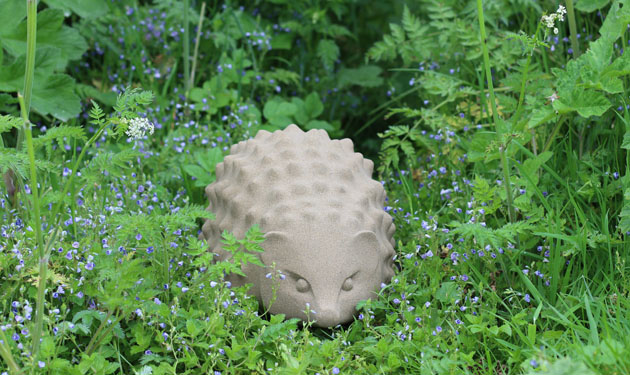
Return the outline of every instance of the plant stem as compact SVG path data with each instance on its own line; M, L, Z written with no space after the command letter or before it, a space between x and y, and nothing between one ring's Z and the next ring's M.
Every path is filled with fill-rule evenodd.
M547 152L552 143L564 121L564 117L561 117L558 121L553 129L551 134L545 144L543 149L541 153Z
M486 35L483 11L483 0L477 0L477 6L481 40L481 44L483 53L483 58L491 104L493 120L499 142L501 142L499 151L504 177L504 181L507 198L509 222L514 222L515 218L515 214L513 205L509 170L509 164L505 154L507 146L502 143L503 139L503 131L500 126L500 121L498 114L495 98L490 65L488 49L486 43Z
M44 293L46 288L48 259L45 249L41 227L41 221L39 197L39 189L37 179L33 141L32 136L31 125L27 115L24 101L21 95L18 95L24 122L24 130L29 161L31 193L36 235L39 252L39 276L37 297L35 325L33 335L33 356L37 359L43 323L44 297Z
M568 19L569 23L570 34L571 44L573 51L573 57L576 58L580 56L579 45L577 39L577 29L576 24L575 13L573 4L573 0L566 0L567 14Z
M98 327L96 332L93 335L86 349L85 354L89 355L94 351L95 345L99 340L97 340L101 331L102 331L110 317L113 315L113 311L109 310L106 316L101 322L100 326Z
M204 1L201 8L200 16L197 28L197 33L193 55L193 59L190 79L189 80L189 85L192 86L194 85L194 81L195 75L198 52L200 42L202 25L203 23L206 4Z
M16 362L11 352L9 347L8 342L4 333L1 329L0 332L0 339L2 340L2 344L0 344L0 357L6 362L11 374L22 374L22 371L19 366Z
M519 98L516 112L513 118L513 126L516 126L521 115L523 111L523 107L522 107L524 100L526 83L528 75L529 66L530 66L535 47L538 40L538 36L540 29L541 22L538 22L538 26L534 35L534 45L531 51L529 51L523 73L521 80L521 85L519 94Z
M34 77L34 70L36 46L37 16L37 0L26 0L27 6L27 40L26 61L26 65L24 81L23 94L27 118L30 113L30 108L32 93L32 89ZM21 149L24 139L24 135L23 131L19 130L17 139L16 148L17 152Z
M30 115L30 110L32 91L34 76L34 70L36 47L37 17L37 0L27 0L27 40L26 63L26 69L23 89L26 115Z
M190 42L189 37L190 33L189 26L189 11L190 7L189 0L184 0L184 47L183 45L184 51L183 55L184 61L184 78L186 97L188 97L190 88Z

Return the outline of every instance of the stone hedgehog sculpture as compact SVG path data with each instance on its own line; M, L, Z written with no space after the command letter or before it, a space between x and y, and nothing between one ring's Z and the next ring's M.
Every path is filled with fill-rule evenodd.
M266 237L260 258L266 267L248 264L243 268L247 277L231 274L225 277L236 286L253 283L248 293L254 296L272 313L314 321L316 326L327 327L351 321L359 301L375 297L381 283L389 281L394 274L394 227L392 217L384 211L385 190L381 184L371 178L373 162L354 152L352 140L331 140L324 130L311 130L305 133L295 125L290 125L285 130L272 132L259 131L255 138L233 145L230 154L216 166L216 181L205 188L209 203L209 209L217 218L205 221L200 238L206 239L217 260L226 260L232 255L221 248L221 233L226 229L240 239L252 225L258 224ZM285 276L284 280L267 278L273 267Z

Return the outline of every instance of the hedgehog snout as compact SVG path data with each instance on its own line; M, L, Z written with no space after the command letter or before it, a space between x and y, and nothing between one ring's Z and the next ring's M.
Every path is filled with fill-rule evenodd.
M331 327L338 324L340 320L341 315L339 309L331 308L324 308L319 311L315 311L313 316L315 321L315 325L321 327Z

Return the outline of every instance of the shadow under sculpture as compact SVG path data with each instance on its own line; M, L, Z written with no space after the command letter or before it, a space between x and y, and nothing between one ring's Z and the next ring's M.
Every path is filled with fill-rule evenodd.
M259 131L255 138L233 145L229 154L216 168L216 181L205 188L210 210L217 218L205 222L200 236L206 239L211 250L219 261L228 259L232 255L221 248L221 234L225 229L241 239L252 225L259 224L266 240L261 244L265 251L259 256L265 267L249 264L243 267L246 277L232 274L225 276L234 286L253 284L248 293L254 296L273 314L285 314L287 318L315 321L314 326L329 327L351 321L356 312L356 306L359 301L375 297L382 283L387 283L393 276L394 241L393 236L395 230L392 217L383 210L385 191L381 183L372 179L373 162L354 152L352 141L348 139L331 140L325 130L311 130L305 133L295 125L290 125L285 130L272 132ZM265 277L274 271L286 276L282 279Z

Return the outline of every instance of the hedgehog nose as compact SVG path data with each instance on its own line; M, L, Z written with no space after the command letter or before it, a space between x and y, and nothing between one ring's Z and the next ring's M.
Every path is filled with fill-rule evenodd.
M315 317L315 326L322 327L331 327L339 324L340 320L340 315L339 311L332 309L323 309L316 312Z

